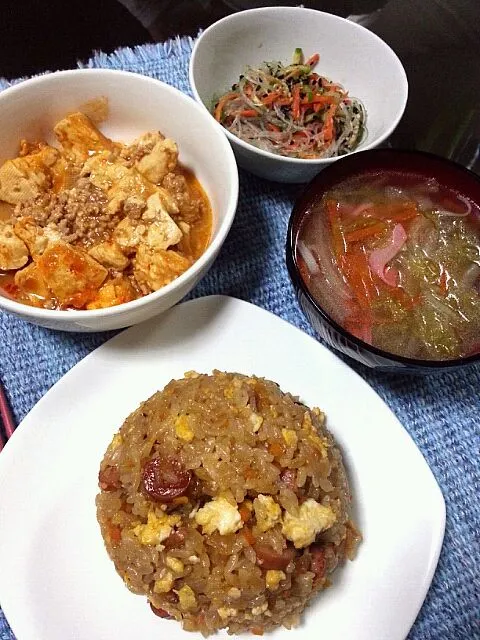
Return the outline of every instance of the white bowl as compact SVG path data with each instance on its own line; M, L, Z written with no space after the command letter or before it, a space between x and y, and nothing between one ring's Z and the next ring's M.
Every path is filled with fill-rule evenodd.
M203 32L195 44L190 61L189 78L195 99L210 112L213 97L227 91L248 65L257 66L265 61L278 60L289 63L296 47L301 47L307 57L317 52L321 55L317 72L343 85L350 95L360 99L367 110L367 135L355 151L367 150L377 146L391 134L402 117L407 101L408 85L404 68L396 55L386 43L364 27L345 19L320 11L298 7L268 7L235 13L215 23ZM239 165L258 176L276 181L297 183L309 181L323 168L339 158L311 160L287 158L261 150L235 136L222 127L232 145Z
M127 142L147 131L158 130L178 142L180 162L193 170L206 191L213 209L213 229L211 242L204 254L180 277L161 289L139 299L107 309L79 311L61 311L33 308L0 295L0 308L36 324L60 330L88 332L123 328L143 321L170 308L186 295L205 274L215 259L228 233L234 218L238 196L238 171L230 145L213 119L189 97L165 83L137 74L112 70L87 69L57 72L25 81L0 93L0 162L17 155L20 138L53 141L52 128L57 121L86 101L105 95L109 104L109 116L101 126L102 131L115 140Z

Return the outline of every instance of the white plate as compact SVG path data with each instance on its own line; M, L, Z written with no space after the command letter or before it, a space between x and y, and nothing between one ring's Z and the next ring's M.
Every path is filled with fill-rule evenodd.
M385 404L357 374L319 343L270 313L232 298L215 296L184 303L159 318L121 333L81 361L50 390L23 421L0 456L0 601L18 640L126 640L168 637L172 640L200 639L201 635L184 633L178 624L152 616L145 598L131 594L123 585L105 551L96 521L94 504L99 463L114 431L138 404L175 377L191 369L208 373L214 368L264 376L278 382L282 388L327 411L329 425L345 453L357 509L356 519L365 537L356 560L337 572L333 587L317 599L304 616L303 626L294 631L279 630L268 636L274 638L313 640L321 635L332 640L401 640L406 636L424 600L438 560L445 526L445 506L439 487L415 444Z

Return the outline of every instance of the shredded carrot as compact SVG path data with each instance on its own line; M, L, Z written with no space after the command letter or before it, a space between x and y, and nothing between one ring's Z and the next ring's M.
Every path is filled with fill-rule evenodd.
M409 201L404 203L393 203L376 204L374 208L374 213L376 218L383 218L398 222L407 221L417 216L419 214L416 203L412 201Z
M121 534L122 532L121 527L110 522L108 524L108 530L107 528L108 535L114 547L115 546L121 541Z
M292 110L292 114L293 118L298 120L300 116L300 86L296 85L293 90L292 97L293 97Z
M309 56L305 64L302 50L298 48L294 52L293 63L286 66L280 63L265 63L257 68L249 67L227 93L215 104L214 113L217 120L231 132L247 142L255 144L258 148L283 156L303 159L338 156L353 150L358 144L365 117L364 106L355 98L350 98L346 101L348 93L345 88L312 71L320 59L319 53ZM292 145L290 132L303 129L308 135ZM335 113L342 104L342 117L336 118ZM231 93L235 99L229 102ZM272 123L277 129L267 125Z
M280 132L281 132L281 128L271 123L267 123L266 128L271 131Z
M263 627L255 626L250 629L251 633L254 635L262 636L264 633L264 631Z
M406 209L397 213L392 213L389 217L390 220L394 222L406 222L413 219L419 215L419 211L415 208L416 209Z
M377 223L364 227L356 229L345 234L345 240L348 242L356 242L364 240L378 233L383 232L386 228L385 223L381 222L377 222Z
M277 100L282 94L279 92L272 92L264 98L261 99L262 104L266 106L271 104Z
M239 96L235 92L231 92L221 97L217 104L215 108L214 115L215 119L220 123L223 111L226 104L231 100Z
M334 129L333 124L333 117L337 108L337 104L332 104L327 111L325 115L325 122L323 132L324 130L324 142L331 142L333 138Z
M354 251L350 251L345 255L343 272L360 308L364 310L370 310L371 300L376 291L368 263L368 258L365 252L360 249Z
M247 522L251 517L251 512L249 508L244 504L242 504L239 509L239 511L241 518L243 522Z
M330 96L316 95L311 98L312 99L304 98L300 101L302 105L310 105L314 104L327 105L337 104L334 98Z
M421 293L420 293L415 296L411 297L405 292L405 297L406 295L408 299L403 302L403 306L407 309L412 309L416 306L421 303L423 297ZM405 291L402 289L397 289L393 291Z
M305 63L306 66L308 66L312 67L317 64L320 58L319 54L317 53L309 57Z
M244 526L241 531L245 539L250 546L252 546L255 544L256 540L251 530L248 526Z
M276 458L280 458L284 453L284 448L281 444L277 442L274 442L269 445L268 449L269 453L275 457Z

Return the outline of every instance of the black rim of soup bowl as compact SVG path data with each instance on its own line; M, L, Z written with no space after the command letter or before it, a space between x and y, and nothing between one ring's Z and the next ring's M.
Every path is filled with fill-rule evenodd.
M480 206L480 177L468 169L452 161L428 152L402 149L377 149L354 153L338 160L321 171L306 187L304 191L296 201L289 220L286 244L286 265L300 305L309 322L330 346L369 367L400 372L432 372L453 369L480 362L480 353L448 360L427 360L410 358L394 354L380 349L356 337L332 319L311 294L302 277L296 259L296 243L301 224L311 208L319 203L325 192L344 180L366 173L372 173L384 171L398 171L415 173L428 178L437 178L440 184L449 187L472 200ZM311 310L321 318L317 324L310 314ZM327 331L319 331L318 324L329 327ZM471 198L471 191L479 193L477 197Z

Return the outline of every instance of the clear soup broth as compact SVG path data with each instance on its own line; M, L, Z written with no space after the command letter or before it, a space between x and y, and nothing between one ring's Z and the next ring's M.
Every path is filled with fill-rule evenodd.
M442 186L434 179L426 179L417 175L389 171L378 174L365 174L342 182L325 194L320 202L309 211L302 222L296 245L296 257L303 280L312 295L335 322L360 339L378 348L404 357L428 360L449 360L480 352L480 208L461 194Z

